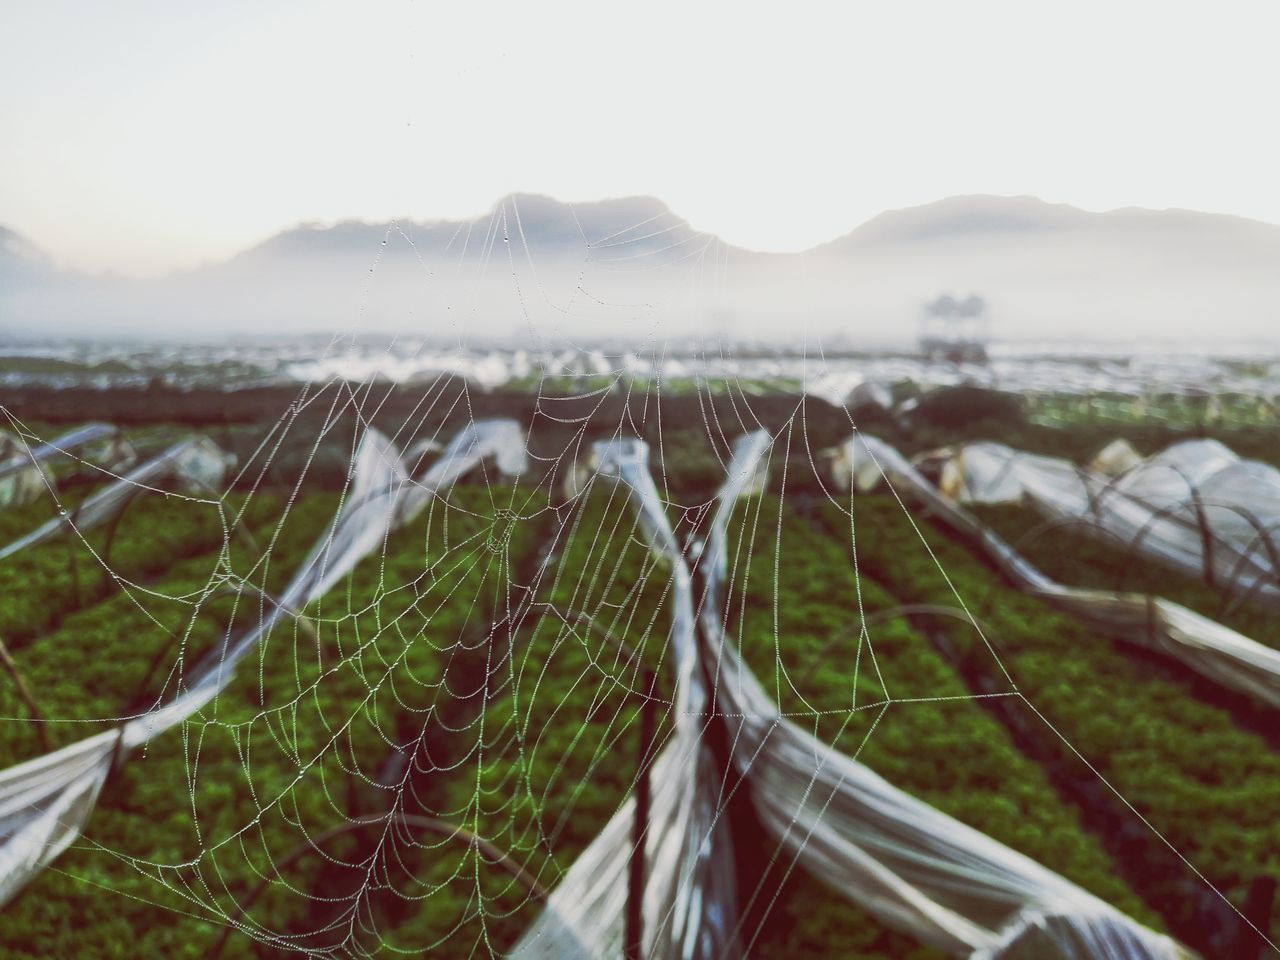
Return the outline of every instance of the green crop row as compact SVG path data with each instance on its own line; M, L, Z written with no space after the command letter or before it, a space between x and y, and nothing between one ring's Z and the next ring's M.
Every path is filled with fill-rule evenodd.
M289 815L260 816L246 804L210 795L206 808L232 826L256 815L254 852L237 851L254 870L262 870L305 836L295 824L330 826L358 815L400 814L456 821L436 800L447 757L457 752L455 727L472 706L482 711L485 693L474 686L477 660L480 676L505 644L503 631L491 632L492 625L509 617L521 596L516 575L539 544L549 520L544 498L523 488L461 488L433 503L414 526L395 535L379 557L371 558L315 605L327 663L304 666L262 699L267 703L296 698L277 736L311 743L309 751L293 745L265 769L260 759L250 777L231 768L227 776L251 779L256 796L289 796ZM309 858L272 885L249 916L266 931L288 934L309 945L374 948L384 939L411 937L417 915L436 914L450 891L437 894L423 872L466 847L417 830L379 827L350 835L328 850L331 859ZM292 787L301 765L296 758L304 758L307 780L324 782L324 790L306 794ZM250 949L250 939L238 935L229 956ZM391 775L383 768L389 759L401 761Z
M175 872L156 871L130 858L172 864L193 850L192 789L182 763L200 723L196 718L136 752L109 780L90 819L87 834L4 909L5 931L0 956L154 956L178 954L175 945L191 938L175 925L195 910L168 890ZM280 577L271 575L249 545L232 540L214 552L180 562L147 589L128 591L68 616L59 628L20 652L18 660L52 723L48 725L57 743L78 739L102 728L95 718L118 716L130 706L147 705L218 643L228 625L246 626L260 613L261 601L251 594L214 600L210 590L224 579L277 587ZM274 542L276 563L292 569L331 517L337 498L323 494L296 502L280 520L263 519L253 532L262 544ZM29 753L35 744L25 724L5 723L3 733L16 752ZM275 496L262 496L247 516L268 515L281 504ZM237 686L225 698L243 697L254 676L242 665ZM153 657L159 664L148 685L153 697L137 697ZM13 714L11 691L4 690L5 710ZM183 630L198 602L198 614L189 631ZM194 942L183 949L192 956L201 950Z
M0 546L9 544L57 514L57 510L49 499L41 499L29 504L10 506L0 510Z
M522 637L508 669L502 671L464 764L452 774L442 809L510 854L547 889L553 889L634 788L640 763L639 718L647 668L655 676L656 736L660 745L672 732L669 634L673 601L670 564L649 549L636 525L634 508L617 488L596 488L564 530L553 579L538 594L546 611ZM400 948L420 947L434 957L502 955L535 918L539 908L521 888L465 850L438 863L427 881L437 884L430 909L420 913ZM941 955L883 927L799 873L773 911L757 910L752 916L767 915L765 933L748 952L750 956L887 956L934 960ZM756 837L738 837L747 856Z
M1045 574L1065 585L1098 589L1148 593L1176 601L1265 645L1280 648L1280 623L1272 613L1248 603L1228 605L1224 593L1198 578L1176 571L1112 540L1090 536L1079 526L1046 525L1035 513L1019 505L977 506L974 512Z
M23 923L28 951L89 957L127 955L202 956L262 877L272 877L246 915L257 936L300 943L341 942L353 911L391 912L420 905L370 881L368 864L359 861L378 831L352 832L274 873L274 865L323 830L390 809L421 813L404 785L380 780L379 770L390 753L413 750L438 700L449 696L447 667L463 635L483 630L509 595L506 574L514 554L530 551L539 508L511 490L509 505L494 504L501 491L470 488L431 504L424 515L306 611L315 633L290 621L278 625L239 666L231 687L206 708L132 757L104 791L86 836L10 908L5 919ZM332 510L332 499L308 531L292 522L271 543L272 566L258 571L271 588L300 563ZM424 855L415 843L389 842L382 854L399 886L412 885L407 862ZM255 956L266 947L248 935L234 933L223 956ZM75 931L60 922L66 916L79 916Z
M67 533L55 540L25 549L0 562L0 633L14 650L56 626L69 612L107 597L113 590L159 576L177 561L217 549L235 536L235 518L243 508L247 526L255 526L280 507L277 497L262 494L247 499L238 493L218 502L150 492L139 495L127 508L113 529L111 524L83 533ZM24 533L42 521L35 520Z
M1127 869L1136 887L1166 918L1171 929L1194 934L1205 927L1205 904L1221 909L1221 902L1168 852L1165 842L1197 868L1214 887L1240 906L1253 879L1280 870L1280 760L1260 737L1236 727L1227 711L1197 700L1184 678L1149 659L1138 660L1128 651L1033 598L1010 589L970 552L927 524L923 528L936 563L899 504L889 497L857 497L853 514L861 568L883 582L904 602L955 603L958 596L990 627L993 655L971 629L947 629L970 670L992 682L1008 672L1029 704L1043 717L1021 718L1040 743L1059 756L1055 766L1077 784L1090 786L1102 801L1125 804L1108 840L1146 850L1153 856L1130 855ZM850 518L830 505L821 510L825 527L832 532L850 529Z
M261 559L249 542L231 539L206 552L178 560L156 582L130 586L64 616L58 627L13 652L15 663L44 717L46 737L55 748L92 734L153 703L166 687L173 691L181 674L217 643L233 615L244 625L264 602L256 592L235 594L230 585L240 582L262 586ZM334 498L323 494L293 508L284 522L277 520L281 499L273 494L258 494L250 504L237 495L227 506L244 512L246 530L264 539L304 529L313 537L333 508ZM42 745L13 684L6 677L0 686L0 754L16 762L40 752ZM175 541L186 524L174 522L161 534L162 522L151 523L161 545ZM192 551L186 544L174 551L179 557Z
M554 563L521 622L508 622L531 582L535 551L555 528L544 500L522 488L461 488L439 501L306 612L314 630L286 620L240 665L232 686L208 707L128 760L105 788L86 835L5 911L0 960L25 956L201 956L263 877L268 881L246 915L258 938L233 933L222 955L242 957L337 945L444 957L501 954L537 914L538 904L479 848L410 827L353 831L284 866L285 857L325 830L388 811L437 818L485 838L550 889L632 790L637 772L641 663L658 673L659 740L670 730L670 566L646 547L621 488L598 487L568 518ZM918 568L929 557L889 502L862 497L856 513L861 579L852 572L848 518L831 508L807 518L767 497L746 502L733 537L729 626L758 674L788 713L904 789L1056 870L1146 923L1159 923L1115 871L1112 860L990 712L981 707L925 635L901 620L876 624L859 657L856 633L828 646L858 618L908 600L947 602L942 583ZM998 615L985 608L1022 691L1058 725L1060 712L1095 749L1113 749L1106 774L1147 814L1214 797L1219 806L1201 812L1206 860L1230 855L1244 880L1271 867L1269 828L1252 815L1235 827L1217 820L1268 783L1270 754L1212 711L1205 715L1171 680L1113 672L1128 661L1105 642L1074 635L1056 643L1062 618L998 585L963 549L934 543L964 595L999 596ZM127 701L155 650L170 646L182 613L209 583L208 557L177 564L142 597L134 590L74 615L22 654L49 649L48 670L76 680L56 697L65 719L111 716ZM883 927L798 869L784 883L774 874L743 928L752 956L936 957L940 954ZM256 534L271 563L239 552L229 566L250 581L277 591L300 562L334 507L330 498L303 500L279 529L260 524ZM207 604L186 641L190 659L214 647L233 614L241 626L261 612L251 598ZM1140 742L1102 739L1118 675L1156 719L1148 721L1121 707L1117 727ZM1101 669L1105 696L1073 719L1065 711L1089 669ZM1055 667L1074 683L1065 693L1045 678L1034 694L1021 672ZM1158 744L1180 711L1194 757ZM1244 870L1242 837L1253 832L1258 862ZM103 653L100 663L84 663L84 638ZM1116 662L1088 659L1090 649L1106 651ZM91 694L75 706L72 687Z
M476 740L484 736L492 703L509 668L516 620L525 610L539 550L555 526L544 495L521 488L493 488L489 491L459 490L450 497L454 510L438 510L416 551L392 553L387 577L413 586L415 611L421 619L394 669L401 670L394 701L385 701L383 727L400 732L395 756L403 761L395 775L385 777L376 806L414 817L426 817L476 833L502 848L501 840L478 831L470 811L450 798L456 783L475 784ZM411 829L384 844L379 856L395 864L389 881L362 926L352 921L322 939L367 951L437 955L436 930L453 928L450 920L479 889L508 891L513 881L464 840ZM352 864L373 853L367 846L348 857ZM343 896L350 902L353 888L346 883ZM315 930L315 913L304 924Z
M600 631L567 628L561 616L548 614L522 639L509 673L500 673L465 762L452 772L440 812L504 848L550 889L634 785L637 752L636 690L643 685L611 635L654 669L663 667L669 612L669 570L633 535L633 515L628 504L597 491L567 530L555 580L540 596L562 614L587 612ZM1108 858L1054 793L1038 768L1017 753L996 721L969 700L896 704L863 749L862 759L926 800L1039 859L1148 923L1159 922L1115 874ZM787 516L781 582L773 583L778 508L773 500L774 520L756 524L743 546L755 578L738 596L751 640L743 642L764 678L777 679L773 626L775 595L785 655L796 679L830 634L849 624L856 585L839 544ZM467 850L444 850L423 879L427 907L398 929L397 946L441 956L501 954L537 914L525 891ZM770 889L753 908L743 932L752 956L940 957L939 953L886 928L797 870L775 900ZM894 697L964 696L964 687L923 638L903 625L878 629L881 673L895 682ZM827 662L803 680L805 694L832 711L813 718L820 732L850 752L857 752L875 711L850 713L850 669ZM859 687L868 704L883 700L883 691L868 669ZM892 606L892 598L868 584L867 608ZM801 711L797 694L783 692L784 710ZM970 759L964 767L953 762L957 753ZM669 680L659 696L669 699Z
M473 715L458 764L439 797L443 814L502 849L544 888L551 890L627 797L636 780L639 763L638 716L645 686L643 667L655 672L655 721L660 739L670 730L669 634L672 602L670 565L643 543L633 507L620 487L596 487L560 531L556 560L544 578L531 616L490 678L485 707ZM402 949L422 949L435 958L501 955L536 917L539 907L524 888L479 859L472 850L442 851L422 880L434 892L422 911L396 933Z
M864 640L858 628L861 618L894 609L900 602L870 577L854 575L850 533L819 530L796 509L770 496L745 501L736 513L729 557L728 625L746 659L785 714L907 792L1056 871L1146 923L1159 923L1116 874L1112 861L1055 792L1039 767L1019 753L1000 724L976 701L927 638L902 619L873 620ZM785 884L772 913L763 923L752 956L829 956L832 944L845 944L843 956L892 957L907 955L904 938L848 907L845 899L804 877ZM812 923L778 922L782 916L812 916ZM918 948L920 956L937 956L935 951Z
M1107 422L1126 425L1156 422L1172 426L1189 427L1209 425L1274 427L1277 417L1276 407L1269 399L1251 394L1219 393L1209 397L1194 397L1168 393L1140 397L1111 393L1084 394L1032 394L1028 396L1028 418L1040 423L1068 426L1080 423Z

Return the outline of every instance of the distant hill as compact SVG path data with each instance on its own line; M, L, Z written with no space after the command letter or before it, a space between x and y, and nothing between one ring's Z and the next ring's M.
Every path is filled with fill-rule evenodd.
M895 244L926 243L950 240L971 241L1015 237L1024 242L1054 236L1061 238L1085 232L1121 237L1143 233L1163 235L1167 239L1198 237L1220 241L1231 237L1264 245L1280 242L1280 226L1234 216L1177 209L1157 210L1129 207L1101 213L1088 212L1066 204L1052 204L1030 196L1008 196L973 195L950 197L927 205L882 213L837 239L817 247L816 251L850 253Z
M818 252L853 253L871 248L897 244L923 243L949 239L1017 235L1025 236L1079 228L1098 216L1064 204L1050 204L1033 197L956 196L918 207L887 211L862 224L844 236L818 247Z
M693 227L653 197L631 197L571 205L541 195L506 196L480 217L462 221L304 224L280 233L228 260L159 280L107 280L59 270L20 237L0 227L0 328L19 333L25 325L79 332L191 332L397 330L458 337L520 333L618 336L668 336L711 331L749 337L794 337L805 331L877 342L910 340L922 305L941 293L980 293L990 306L994 334L1009 337L1267 337L1280 325L1280 227L1236 217L1179 210L1122 209L1098 214L1029 197L962 196L878 215L845 235L798 255L749 252Z
M664 263L681 255L680 249L720 240L694 230L655 197L630 197L570 205L542 195L514 194L501 199L489 212L472 220L422 222L403 220L387 223L347 221L332 225L304 224L278 234L232 259L227 265L278 263L282 259L353 256L366 259L386 241L411 243L419 254L460 262L490 258L510 242L543 258L570 257L605 262L627 257L662 256Z

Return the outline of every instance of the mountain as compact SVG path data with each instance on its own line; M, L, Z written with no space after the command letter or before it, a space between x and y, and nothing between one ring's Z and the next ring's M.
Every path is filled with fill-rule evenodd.
M980 195L951 197L924 206L887 211L874 217L844 236L815 249L825 252L849 252L896 244L924 243L957 238L966 239L996 236L1028 236L1078 228L1097 216L1065 204L1051 204L1030 196L1001 197Z
M605 263L625 257L660 256L665 262L682 254L671 252L721 240L694 230L660 201L650 197L631 197L568 205L543 195L512 194L498 201L489 212L471 220L422 222L401 220L385 223L346 221L330 226L303 224L272 237L227 262L231 266L338 257L367 258L387 241L400 241L422 254L463 262L471 258L486 259L510 243L546 258L571 257Z
M842 237L809 251L805 258L822 260L859 290L849 295L849 303L877 302L904 317L908 291L918 291L917 303L933 292L980 293L989 304L993 334L1011 338L1186 339L1279 339L1275 322L1280 313L1280 226L1233 216L1182 210L1120 209L1097 214L1028 197L961 196L877 216Z
M1154 210L1131 207L1099 213L1088 212L1066 204L1052 204L1030 196L1003 196L975 195L950 197L927 205L882 213L839 238L814 249L821 252L851 253L895 245L936 243L951 240L970 242L1005 238L1025 242L1082 235L1089 232L1114 236L1158 235L1166 239L1251 239L1264 246L1280 241L1280 226L1235 216L1178 209Z
M479 217L460 221L306 224L282 232L228 260L159 280L96 278L59 270L13 232L0 229L0 329L217 335L250 332L400 330L454 337L519 333L646 337L712 332L748 337L795 337L806 331L871 342L911 340L922 306L940 293L979 294L989 303L994 335L1008 337L1244 338L1270 336L1280 303L1280 227L1237 217L1180 210L1121 209L1098 214L1029 197L963 196L880 214L843 236L798 255L749 252L693 227L653 197L632 197L569 205L540 195L513 194Z

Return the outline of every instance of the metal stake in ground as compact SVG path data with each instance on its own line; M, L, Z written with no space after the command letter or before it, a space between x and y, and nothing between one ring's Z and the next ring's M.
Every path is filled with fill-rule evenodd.
M643 954L643 902L645 879L645 839L649 820L650 800L649 766L655 738L656 673L646 668L642 671L644 694L641 710L639 762L635 790L635 814L633 826L633 842L628 875L628 895L625 919L624 957L628 960L640 960Z

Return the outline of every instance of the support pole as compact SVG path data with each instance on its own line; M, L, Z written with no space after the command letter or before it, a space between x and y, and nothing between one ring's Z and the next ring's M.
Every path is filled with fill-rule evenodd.
M43 716L30 690L2 638L0 636L0 663L13 681L17 694L27 708L32 722L35 726L37 738L44 753L52 752L52 748Z
M627 906L625 920L624 956L627 960L640 960L643 955L643 902L645 879L645 840L648 827L651 799L649 768L655 737L655 711L656 673L646 668L642 673L645 692L641 708L639 763L635 791L635 811L632 850L629 865Z

